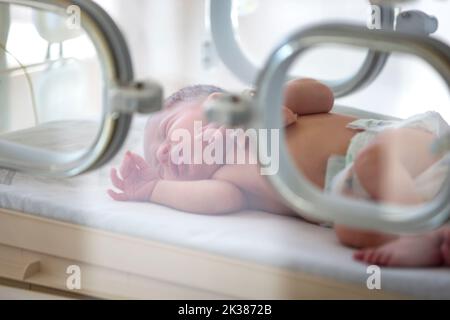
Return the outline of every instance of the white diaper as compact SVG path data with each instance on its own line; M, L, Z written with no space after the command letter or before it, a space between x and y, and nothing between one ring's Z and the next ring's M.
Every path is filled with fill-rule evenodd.
M391 121L371 119L360 119L350 123L347 127L351 129L363 131L353 137L345 157L334 156L329 159L328 163L325 187L326 191L338 194L345 194L360 198L370 199L369 195L362 186L353 170L353 164L356 157L361 150L371 143L378 134L382 131L391 128L412 128L424 130L433 134L439 139L450 132L450 127L440 115L439 113L430 111L401 121ZM432 200L438 193L444 181L449 170L448 157L444 157L443 159L436 163L416 178L416 188L425 200Z

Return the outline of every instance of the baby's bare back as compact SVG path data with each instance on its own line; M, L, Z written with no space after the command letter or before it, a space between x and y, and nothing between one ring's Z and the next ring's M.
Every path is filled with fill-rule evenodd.
M347 124L355 120L355 118L333 114L319 114L299 117L297 121L286 129L286 137L288 146L297 166L310 181L320 188L323 188L325 178L327 162L331 155L345 155L351 139L356 132L346 128ZM229 181L238 186L241 190L245 192L251 208L282 214L291 214L290 210L283 206L276 194L263 176L261 176L259 168L255 165L227 165L223 167L214 175L216 179L225 180Z
M310 181L320 188L324 187L327 162L331 155L345 155L351 139L357 132L346 128L347 124L355 120L355 118L329 113L331 114L319 114L300 117L297 122L286 129L286 133L287 141L290 152L298 167Z

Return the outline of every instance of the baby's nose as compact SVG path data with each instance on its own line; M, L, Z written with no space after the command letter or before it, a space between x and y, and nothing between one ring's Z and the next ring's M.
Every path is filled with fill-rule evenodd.
M169 156L170 152L170 145L167 143L163 143L158 149L156 155L157 159L160 163L164 163L168 161Z

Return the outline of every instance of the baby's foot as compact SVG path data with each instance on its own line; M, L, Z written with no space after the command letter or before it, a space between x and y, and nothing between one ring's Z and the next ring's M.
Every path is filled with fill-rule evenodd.
M444 230L418 236L405 236L376 248L370 248L357 251L354 255L354 259L367 263L381 266L398 267L426 267L439 266L445 263L445 259L450 258L449 245L448 240L444 241ZM443 251L447 251L447 256L444 258Z
M441 251L442 257L446 266L450 266L450 227L448 228L446 228L443 232L443 239L444 239L441 246Z

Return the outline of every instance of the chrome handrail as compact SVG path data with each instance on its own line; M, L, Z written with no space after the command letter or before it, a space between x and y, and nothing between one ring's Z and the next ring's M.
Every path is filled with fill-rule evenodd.
M83 154L79 153L60 155L51 152L47 153L43 150L39 152L40 161L33 163L33 157L38 156L35 149L18 145L17 153L12 155L14 148L10 143L5 147L9 152L2 151L0 142L0 167L26 172L32 174L56 177L64 177L73 176L99 167L109 161L121 148L125 140L131 124L133 110L128 110L122 106L118 109L109 102L112 91L116 98L123 88L125 95L129 95L129 88L138 88L135 84L131 59L126 42L122 34L114 22L102 8L92 1L80 0L0 0L0 3L15 4L48 11L64 15L69 6L74 5L79 6L81 15L80 20L81 26L88 35L95 47L102 67L104 83L104 92L102 121L99 132L92 143L92 147ZM161 108L162 91L156 84L150 88L144 86L138 87L155 94L155 101L160 101L148 107L147 111L155 111ZM136 95L137 99L149 97L144 95ZM115 101L129 101L125 99L115 99ZM71 159L65 163L60 159Z
M224 0L216 1L212 0L209 4L210 10L210 30L218 55L231 72L232 72L242 81L249 85L254 85L261 68L254 65L241 49L234 30L232 14L232 0ZM375 80L382 70L388 59L389 53L370 50L367 54L362 64L356 73L349 78L331 82L323 81L329 85L333 91L336 97L342 97L348 95L369 85ZM381 27L386 30L393 30L395 18L394 9L388 5L380 5Z
M288 70L295 60L312 47L325 44L337 44L355 46L388 53L395 52L412 54L421 58L430 64L444 80L450 91L450 47L436 39L385 31L370 31L356 26L337 24L331 24L312 27L295 33L280 45L274 52L259 77L255 101L257 110L254 126L267 129L282 128L282 113L274 111L274 106L282 106L282 89L286 79ZM381 230L388 232L404 232L435 228L448 219L450 214L450 173L446 178L445 184L433 202L416 207L407 207L396 205L378 204L360 200L353 200L337 195L326 195L310 183L296 167L292 161L285 143L281 143L279 171L274 175L266 177L279 194L292 209L306 216L362 228ZM268 146L261 142L259 146L259 157L269 154ZM284 141L284 130L280 130L280 141Z

